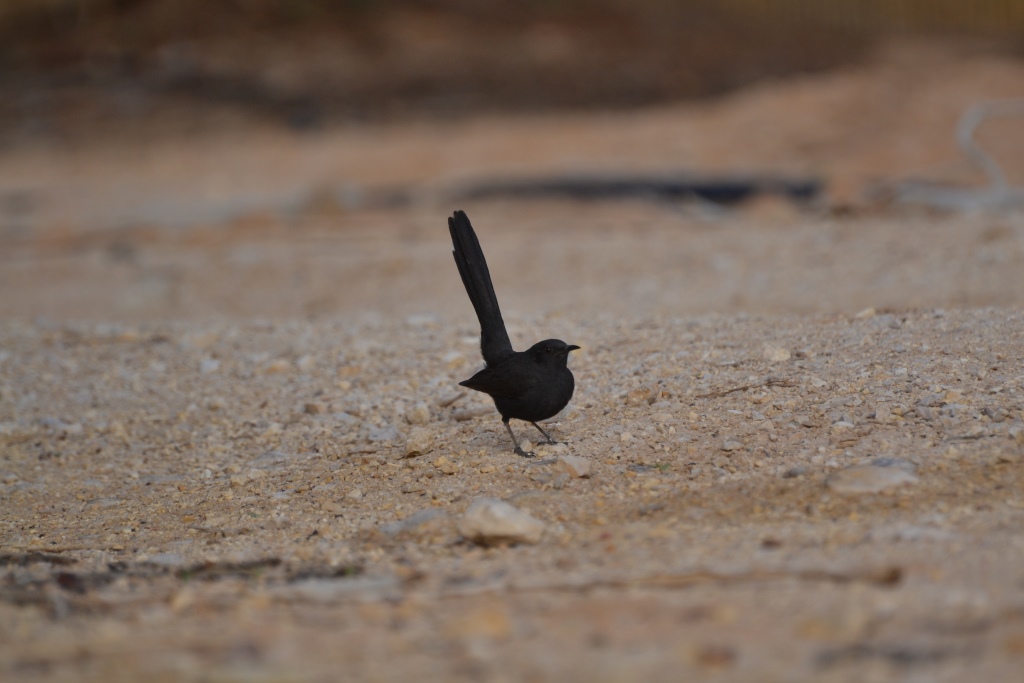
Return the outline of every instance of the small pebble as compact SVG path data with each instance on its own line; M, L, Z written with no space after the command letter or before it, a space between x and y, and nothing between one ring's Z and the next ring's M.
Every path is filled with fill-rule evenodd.
M267 374L279 374L288 372L291 368L291 364L285 359L278 359L273 361L264 367L264 372Z
M256 458L252 462L252 466L256 468L269 469L274 468L288 462L293 457L288 454L281 451L273 450L268 450Z
M275 422L271 422L261 434L261 438L265 438L281 434L283 431L283 424Z
M437 459L433 463L442 473L451 475L457 473L460 468L458 464L450 460L446 456L442 456Z
M990 418L992 422L999 423L1004 421L1007 417L1009 413L1006 409L1002 408L985 407L982 411L982 414Z
M766 346L763 351L762 357L768 361L774 363L787 361L791 359L791 353L786 349L780 347Z
M652 404L657 396L657 387L640 387L629 391L626 397L626 405L633 406L647 405Z
M56 418L43 418L39 421L44 427L51 431L68 435L78 435L83 434L84 430L81 424L73 423L68 423Z
M416 427L411 432L406 442L405 451L405 458L414 457L428 453L433 449L434 443L433 435L431 431L422 427Z
M548 472L540 471L538 472L534 472L530 474L530 479L535 482L542 485L546 485L550 484L553 478L552 474Z
M407 421L411 424L421 426L425 425L429 422L431 417L429 409L426 403L420 402L407 411L405 416Z
M977 439L982 438L988 435L988 430L982 425L976 424L969 427L965 433L960 437L966 439Z
M874 413L870 416L878 422L884 424L890 423L894 420L889 405L881 404L876 407Z
M563 489L570 479L570 473L563 471L554 473L551 483L552 488L557 489Z

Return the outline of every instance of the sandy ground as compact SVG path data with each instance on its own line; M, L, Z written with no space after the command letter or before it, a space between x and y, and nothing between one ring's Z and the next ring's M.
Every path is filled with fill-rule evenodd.
M767 681L1016 680L1024 659L1024 314L1024 213L941 213L872 204L862 191L878 177L979 181L960 164L949 133L963 108L975 100L1019 93L1024 69L1013 62L893 55L861 70L760 87L713 103L623 114L347 129L304 138L257 129L222 138L21 150L0 159L4 191L0 329L0 678L22 681L526 680L609 681L701 679ZM517 348L552 335L583 347L572 360L578 392L551 428L564 445L538 447L535 459L515 457L500 422L483 397L459 393L457 383L480 366L474 321L449 255L447 189L480 176L579 170L777 170L829 178L828 199L807 211L768 199L734 212L653 203L479 202L465 206L477 226ZM502 498L545 524L540 542L483 546L463 538L458 521L478 497ZM399 186L417 191L411 207L372 211L346 205L336 194ZM591 477L570 477L557 459L571 454L591 461ZM1000 135L1010 175L1022 136ZM429 444L408 458L409 439Z

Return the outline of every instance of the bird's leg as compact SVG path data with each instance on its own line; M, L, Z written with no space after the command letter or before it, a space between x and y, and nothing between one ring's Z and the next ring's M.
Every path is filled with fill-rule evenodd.
M508 419L504 419L503 422L515 445L514 452L519 455L525 457L534 457L535 453L524 451L520 446L510 426Z
M543 434L546 439L545 443L549 445L554 445L560 443L556 441L544 430L535 422L530 423L536 428Z

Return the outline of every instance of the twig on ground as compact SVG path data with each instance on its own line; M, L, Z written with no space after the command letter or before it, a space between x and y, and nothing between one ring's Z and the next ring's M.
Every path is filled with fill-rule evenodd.
M790 387L797 385L794 380L787 378L778 378L770 377L761 382L720 390L698 395L694 398L719 398L732 393L771 386Z

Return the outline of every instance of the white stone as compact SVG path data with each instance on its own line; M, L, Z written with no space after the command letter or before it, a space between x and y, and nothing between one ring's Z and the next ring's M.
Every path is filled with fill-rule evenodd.
M405 457L413 457L423 455L430 452L433 448L434 442L433 435L431 431L421 427L417 427L412 430L406 442Z
M482 545L491 545L505 543L538 543L542 536L545 526L543 522L501 500L490 498L478 498L471 503L458 525L460 533L467 538Z

